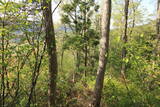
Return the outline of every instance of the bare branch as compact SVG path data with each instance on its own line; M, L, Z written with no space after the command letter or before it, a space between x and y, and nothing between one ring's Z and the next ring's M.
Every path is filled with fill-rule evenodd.
M52 14L53 14L62 2L62 0L57 4L57 5L52 12Z

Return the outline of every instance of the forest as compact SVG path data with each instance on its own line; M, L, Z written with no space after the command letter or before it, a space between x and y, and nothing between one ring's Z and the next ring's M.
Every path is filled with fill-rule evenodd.
M160 107L160 0L0 0L0 107Z

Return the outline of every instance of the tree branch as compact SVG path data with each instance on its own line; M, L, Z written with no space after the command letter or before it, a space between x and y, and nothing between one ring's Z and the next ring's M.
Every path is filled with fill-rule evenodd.
M53 14L62 2L62 0L57 4L57 5L52 12L52 14Z

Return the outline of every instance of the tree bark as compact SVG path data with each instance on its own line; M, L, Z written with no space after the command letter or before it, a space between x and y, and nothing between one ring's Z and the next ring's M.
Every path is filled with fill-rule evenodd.
M88 51L87 44L85 44L85 48L84 51L85 49L84 54L84 64L85 68L84 75L86 78L87 74L87 68L88 56ZM87 42L87 41L86 40L86 42Z
M1 77L1 82L2 80L1 88L1 92L0 99L1 97L0 101L1 99L0 103L2 107L6 106L5 105L5 96L6 92L5 94L6 89L5 80L5 73L7 72L6 69L7 65L6 67L5 62L6 64L5 59L6 57L5 52L6 48L5 50L5 38L6 32L4 31L2 31L1 44L1 49L2 53L1 56L2 64L1 68L2 66L1 70L2 68ZM5 20L6 16L6 10L8 6L8 1L4 9L5 11L4 10L4 15L2 21L2 28L5 29L5 22L6 18Z
M124 62L125 56L126 58L127 51L126 46L125 46L128 41L127 30L128 32L128 10L129 4L129 0L125 0L125 5L124 14L125 18L124 19L125 23L124 28L124 33L122 39L124 47L123 45L122 50L122 61L121 72L124 77L124 73L126 70L126 64Z
M45 24L45 28L46 38L47 49L49 60L49 81L48 98L48 107L55 107L56 93L56 81L58 69L56 68L58 67L57 63L56 46L55 34L54 29L52 17L51 2L51 0L48 1L44 0L43 1L43 12Z
M125 46L128 41L127 30L128 32L128 15L129 5L130 1L129 0L125 0L124 15L125 16L124 21L125 21L124 28L124 33L122 39L123 43L122 52L122 58L121 73L122 77L126 88L128 92L129 93L127 93L130 98L133 104L134 102L130 93L129 92L129 88L127 84L125 73L126 69L126 65L124 61L125 57L126 59L127 51L126 46ZM134 27L135 22L134 21L136 20L133 20L133 26L131 27Z
M160 0L158 0L157 3L157 26L156 24L157 32L157 44L156 49L157 47L156 52L156 53L159 57L160 53L157 52L160 52Z
M100 107L100 104L102 91L104 79L105 69L106 71L106 65L108 61L108 57L109 45L109 40L110 26L111 10L111 0L103 0L104 3L102 15L102 22L101 22L102 24L101 28L102 30L102 34L100 42L100 51L99 60L99 64L97 72L96 85L95 83L94 97L92 105L94 107Z
M4 30L2 33L2 50L1 48L2 52L2 56L1 54L2 58L1 57L2 62L2 69L1 76L2 86L1 84L2 88L2 107L4 107L5 103L5 70L6 72L5 68L6 70L5 63L5 39ZM4 27L4 20L3 22L3 29Z

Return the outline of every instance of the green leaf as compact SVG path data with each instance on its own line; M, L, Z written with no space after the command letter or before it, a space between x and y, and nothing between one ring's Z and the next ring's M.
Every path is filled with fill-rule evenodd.
M38 14L40 12L36 10L35 13L36 14Z
M140 37L143 37L144 35L145 34L141 34Z
M32 0L28 0L29 3L32 3Z

